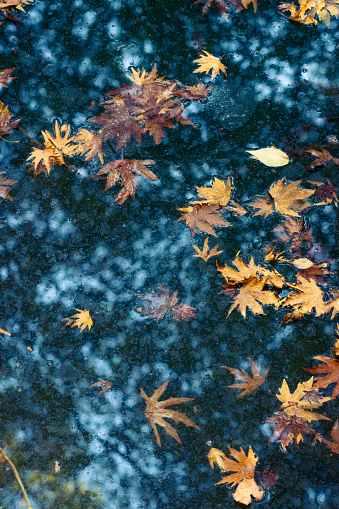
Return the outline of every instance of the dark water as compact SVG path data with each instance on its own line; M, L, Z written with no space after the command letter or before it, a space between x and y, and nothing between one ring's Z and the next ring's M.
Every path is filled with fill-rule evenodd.
M310 178L305 168L314 158L296 155L288 166L274 170L249 160L245 150L273 145L291 150L313 144L326 145L328 136L338 134L338 22L316 28L291 23L277 12L276 3L259 0L259 9L233 13L228 24L212 9L202 18L200 6L188 1L80 1L36 2L22 17L22 26L1 25L1 68L16 67L16 80L0 95L25 130L41 141L41 130L53 131L54 119L71 124L74 133L79 127L94 127L86 122L89 103L128 80L124 76L131 66L149 71L155 62L161 74L190 86L198 81L193 61L203 49L222 58L228 69L227 85L220 77L209 102L189 106L187 111L199 127L182 126L167 131L167 136L158 147L146 136L140 147L133 143L123 152L127 158L153 159L160 182L142 181L134 201L128 199L121 207L114 202L115 190L104 193L104 184L83 178L82 174L97 172L98 163L80 164L78 174L63 167L54 168L49 177L26 174L30 142L15 131L7 140L20 140L20 144L1 141L1 167L8 177L20 180L12 189L13 202L1 200L1 301L0 326L13 334L1 337L1 440L9 445L9 454L19 469L34 509L67 508L238 508L226 486L215 486L222 476L207 464L208 442L227 452L227 447L252 447L260 459L259 470L271 469L279 474L279 481L259 504L270 509L339 507L338 457L321 444L313 448L310 439L283 452L276 443L268 445L270 427L262 422L280 408L275 395L285 377L292 391L308 376L301 367L311 367L313 355L331 355L336 320L307 316L300 322L279 328L284 312L266 308L264 317L248 314L246 321L236 311L226 320L231 299L219 294L222 280L212 259L206 264L193 256L193 242L202 248L204 233L192 239L177 210L195 196L195 186L210 185L213 176L233 179L235 198L242 204L283 176L296 180ZM144 415L140 387L149 395L166 380L171 380L164 396L185 396L195 398L185 409L202 431L177 425L183 446L161 432L162 448L158 448ZM265 220L248 214L232 221L233 227L218 230L219 262L230 264L239 250L244 258L262 260L262 245L274 238L270 232L280 219L274 215ZM196 308L197 319L179 323L170 318L157 322L142 317L135 309L141 304L134 294L155 290L159 283L179 294L180 300ZM237 392L226 388L234 379L222 366L248 367L248 356L271 370L265 387L249 398L236 399ZM306 216L315 238L327 248L330 259L338 256L337 211L333 205L311 209ZM2 466L0 473L2 508L21 507L19 491L11 472ZM91 330L61 329L61 319L74 313L74 308L89 309L95 323ZM327 436L339 414L336 400L322 409L333 421L315 423L313 428ZM329 180L339 187L338 167L331 165L311 176L313 180ZM111 380L113 389L98 397L98 390L88 388L99 379ZM120 158L113 143L106 147L106 160ZM329 284L338 287L337 266L333 263ZM61 471L54 473L55 460L61 464ZM339 157L335 144L330 153Z

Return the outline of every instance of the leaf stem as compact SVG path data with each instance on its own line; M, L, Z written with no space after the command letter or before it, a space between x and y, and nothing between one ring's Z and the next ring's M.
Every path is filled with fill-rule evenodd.
M18 472L14 464L13 463L6 454L4 450L0 447L0 453L3 459L3 462L7 462L12 470L13 473L18 483L27 505L27 509L32 509L25 489Z

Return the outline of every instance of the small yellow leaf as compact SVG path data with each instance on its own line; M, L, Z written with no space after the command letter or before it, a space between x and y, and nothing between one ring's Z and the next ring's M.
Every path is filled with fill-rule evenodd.
M196 63L200 66L192 73L201 73L203 72L207 74L212 70L212 74L211 79L213 80L219 74L220 70L226 77L227 75L226 67L222 63L219 58L216 57L206 51L203 50L206 56L201 53L198 59L194 60L193 63Z
M250 153L253 157L252 158L258 160L267 166L271 167L275 167L287 165L289 162L289 158L287 154L273 146L262 149L254 150L247 150L246 152Z
M307 269L313 266L314 264L312 261L307 258L300 258L293 261L292 262L293 265L297 268L302 270Z

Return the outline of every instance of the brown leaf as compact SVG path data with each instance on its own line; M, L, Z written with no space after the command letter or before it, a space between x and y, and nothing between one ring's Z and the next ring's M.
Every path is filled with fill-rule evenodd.
M8 107L6 106L0 101L0 137L4 137L3 136L11 133L13 129L17 126L20 120L15 120L13 121L11 120L13 116L9 111Z
M100 396L102 394L106 391L109 390L111 390L112 384L110 381L106 380L99 380L99 381L91 385L90 388L95 387L102 387L98 395Z
M155 318L158 320L163 319L167 312L171 310L172 308L178 301L177 295L178 291L176 291L169 297L169 290L159 283L159 295L154 292L146 294L134 294L138 297L145 301L150 307L140 308L136 309L140 312L146 315L150 319Z
M181 303L176 305L172 308L172 316L178 321L189 321L191 317L192 318L196 318L194 311L196 309L185 304Z
M251 497L253 497L257 500L261 500L264 496L264 492L256 483L254 479L255 467L258 460L250 445L248 455L247 457L242 447L238 451L230 447L229 448L229 455L235 459L233 459L226 457L223 452L213 448L209 451L208 458L213 469L215 462L221 468L222 472L235 472L224 477L218 484L228 483L233 487L237 485L237 488L233 495L234 500L245 505L249 505L252 501Z
M142 398L146 401L146 407L145 414L154 433L157 444L161 447L161 440L156 425L157 424L163 428L167 434L173 437L177 442L181 444L181 441L177 432L165 419L171 419L176 423L181 422L189 427L189 426L200 429L195 423L188 418L186 414L173 410L168 409L168 407L184 403L193 400L193 398L172 398L162 401L158 401L167 387L169 381L167 381L157 389L156 389L151 397L148 397L142 388L140 389Z
M307 181L311 184L316 186L316 188L314 194L315 199L320 199L324 201L324 203L329 204L333 202L337 208L338 206L338 198L337 194L338 188L334 187L328 179L326 184L323 182Z
M10 200L8 201L13 201L13 200L9 193L10 186L18 182L18 180L15 180L7 178L2 177L2 174L3 176L5 172L0 172L0 197L6 199Z
M196 204L192 207L190 206L183 208L177 209L185 213L180 217L178 221L186 221L186 225L188 225L191 231L193 238L195 234L197 227L203 232L205 232L214 236L218 236L213 229L213 226L231 226L231 224L225 221L220 215L220 209L219 205L214 203L210 204Z
M331 434L332 441L328 441L328 440L321 437L320 441L325 443L330 449L333 453L339 454L339 420L337 420L333 426L333 427L330 434Z
M287 243L291 242L290 248L299 256L303 256L301 247L304 242L311 246L313 242L312 231L307 228L304 219L298 220L291 217L287 217L286 220L272 230L278 237L279 242Z
M339 394L339 360L335 358L331 358L323 356L316 356L312 358L320 361L324 363L313 368L303 368L307 372L318 375L320 374L326 376L317 377L316 382L313 388L327 388L331 384L335 383L336 385L333 390L331 397L331 399L335 399Z
M197 254L192 256L197 257L199 257L203 259L207 263L208 259L212 257L222 253L224 251L218 251L218 244L215 246L208 252L208 237L207 237L204 242L203 250L202 251L195 245L193 245L193 247L197 253Z
M288 415L283 412L276 412L273 416L263 421L276 424L272 431L272 434L269 439L269 443L275 442L279 442L283 450L286 451L286 447L295 440L298 444L303 441L303 434L311 435L314 431L302 418Z
M269 368L267 368L263 375L260 375L260 366L255 364L253 360L249 357L253 377L250 377L243 369L241 370L224 366L227 369L234 375L236 379L242 381L242 383L237 383L226 387L230 388L234 388L243 390L244 391L236 396L238 397L242 397L246 395L250 395L252 392L263 384L268 376Z
M116 197L115 201L119 204L122 204L128 197L135 198L136 189L139 185L138 181L135 175L138 175L153 181L160 181L157 177L148 167L156 163L151 160L134 160L122 159L120 160L112 161L103 166L97 173L97 175L103 175L108 172L105 191L109 189L121 180L122 189Z
M8 87L7 83L9 83L15 79L17 78L15 77L10 76L10 74L17 68L15 67L13 68L0 70L0 87Z
M228 15L226 14L232 10L231 5L235 5L239 8L237 12L243 9L244 7L240 1L241 0L194 0L196 1L192 4L194 5L199 3L203 3L205 4L202 9L202 14L204 15L214 2L215 7L219 10L222 16L225 20L228 20Z

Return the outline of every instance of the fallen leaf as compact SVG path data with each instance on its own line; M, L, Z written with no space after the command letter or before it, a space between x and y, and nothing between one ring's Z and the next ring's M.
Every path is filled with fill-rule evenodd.
M204 55L201 53L198 59L194 60L193 63L197 63L199 67L192 73L209 73L212 69L212 74L211 79L213 80L221 71L226 77L227 75L226 67L222 63L219 58L216 57L204 50L203 51Z
M313 368L303 368L307 372L318 375L324 375L326 376L317 377L315 382L314 388L326 388L330 385L334 383L336 384L331 395L331 399L335 399L339 394L339 360L336 358L331 358L324 356L316 356L312 358L320 361L324 363L317 366Z
M335 158L326 150L322 150L321 152L316 150L308 150L309 153L319 158L315 160L306 170L310 171L314 170L331 163L331 164L338 165L339 163L339 158ZM338 8L338 14L339 12L339 6Z
M267 368L263 375L260 375L260 366L255 364L253 360L249 357L250 362L251 366L252 376L248 375L245 370L241 370L224 366L227 369L235 376L236 380L240 380L242 382L227 386L229 388L234 388L243 390L244 391L236 396L238 397L242 397L250 394L264 383L268 375L269 368Z
M61 468L61 466L58 461L55 461L55 473L57 473Z
M76 314L70 317L62 319L61 321L65 321L66 322L62 329L69 327L71 328L76 326L80 329L81 333L87 326L89 330L90 330L93 324L92 318L91 318L88 310L84 310L76 309L79 313Z
M208 237L207 237L204 242L203 250L202 251L195 245L193 245L193 247L197 253L197 254L192 256L197 257L199 257L203 259L207 263L208 259L212 257L222 253L224 251L218 251L218 244L215 246L208 252Z
M325 204L334 203L337 208L338 206L338 198L337 194L338 188L334 187L328 179L326 184L323 182L307 181L311 184L316 186L314 194L314 198L323 200Z
M264 314L262 305L277 304L279 300L275 293L271 291L264 290L265 283L264 279L260 280L254 277L252 277L244 282L239 289L238 293L234 298L231 306L228 312L227 317L230 315L233 310L237 308L244 318L246 318L246 312L247 308L253 312L253 314Z
M226 182L215 177L211 187L197 187L197 195L202 198L206 201L204 202L195 201L194 203L211 203L218 204L223 207L227 205L230 199L231 193L233 188L231 185L231 181L229 177Z
M0 333L3 334L11 336L12 335L8 332L0 328Z
M224 220L220 215L220 206L214 203L210 204L206 203L207 204L196 204L192 207L190 206L183 208L178 208L182 212L186 212L179 219L178 221L186 221L186 225L188 225L191 231L192 237L195 235L197 227L202 231L200 232L205 232L214 236L218 236L213 229L213 226L231 226L231 224Z
M3 136L11 133L14 128L16 128L20 120L12 120L13 115L10 113L8 107L6 106L0 101L0 137L4 137Z
M272 167L278 167L287 165L289 162L289 158L287 154L273 146L262 149L252 150L245 150L253 156L250 158L258 160L267 166Z
M300 217L299 212L313 205L305 200L314 194L315 190L308 190L299 188L301 181L297 181L287 182L285 178L283 178L277 182L272 184L268 192L274 201L275 210L281 214L296 217Z
M339 420L337 420L333 426L330 434L332 439L332 441L327 440L322 437L318 437L318 441L325 443L330 449L333 453L339 454Z
M169 297L169 290L159 283L159 295L154 292L146 294L137 294L135 295L145 301L150 306L143 308L137 308L138 311L146 315L148 319L156 318L158 320L163 319L167 312L172 311L172 316L178 321L188 321L191 317L195 317L194 308L182 303L178 305L177 290Z
M290 20L305 24L310 24L317 25L318 21L314 18L317 16L320 22L324 22L329 27L331 15L339 18L339 11L338 0L298 0L298 5L287 3L281 3L278 7L284 11L290 11Z
M106 391L109 390L111 390L112 383L110 381L106 380L99 380L99 381L91 385L90 388L95 387L102 387L98 395L100 396L102 394Z
M220 12L222 17L226 20L228 20L228 17L227 13L232 10L230 5L235 5L239 8L237 12L243 9L244 7L240 1L241 0L214 0L214 3L217 8ZM205 4L202 9L203 16L206 12L211 6L213 4L213 0L197 0L192 4L194 5L198 3L205 3Z
M0 172L0 197L8 200L13 201L13 200L9 193L10 186L20 181L16 180L15 180L3 177L2 176L6 172Z
M167 387L169 381L167 381L157 389L156 389L151 397L148 397L142 388L140 389L142 398L146 401L146 406L145 415L154 433L157 444L161 447L161 440L156 425L157 424L163 428L166 433L174 438L178 443L182 443L176 430L166 421L164 419L171 419L176 423L181 422L189 427L189 426L200 429L195 423L188 418L186 414L174 410L168 409L168 407L184 403L193 400L193 398L172 398L162 401L158 401Z
M293 285L294 289L298 291L293 291L280 301L276 307L283 307L290 306L302 314L311 314L314 308L317 317L327 312L323 298L323 292L313 279L308 280L304 277L297 275L297 284Z
M74 152L75 154L86 155L85 162L87 162L94 159L97 154L101 164L104 164L104 154L102 150L102 141L100 137L97 133L81 128L73 138L72 141L75 146Z
M108 174L106 182L105 191L109 189L117 183L121 182L122 189L116 197L115 201L121 204L130 196L133 200L135 197L136 190L139 185L136 175L155 181L159 181L158 177L147 167L154 165L156 161L150 160L134 160L122 159L120 160L112 161L103 166L97 173L96 175L101 175Z
M247 9L250 4L253 3L253 9L255 13L257 10L258 4L258 0L242 0L242 5Z
M264 492L256 483L254 479L255 467L258 460L250 445L247 457L242 447L238 451L230 447L229 448L229 455L235 459L227 458L222 452L213 448L209 451L208 458L211 466L213 469L215 462L219 466L222 472L235 472L224 477L218 484L228 483L233 487L238 485L236 491L232 494L235 501L248 506L251 502L253 496L256 500L260 500L264 497Z
M15 79L17 78L15 77L10 76L10 74L17 68L15 67L13 68L0 70L0 87L8 87L7 83L9 83Z

